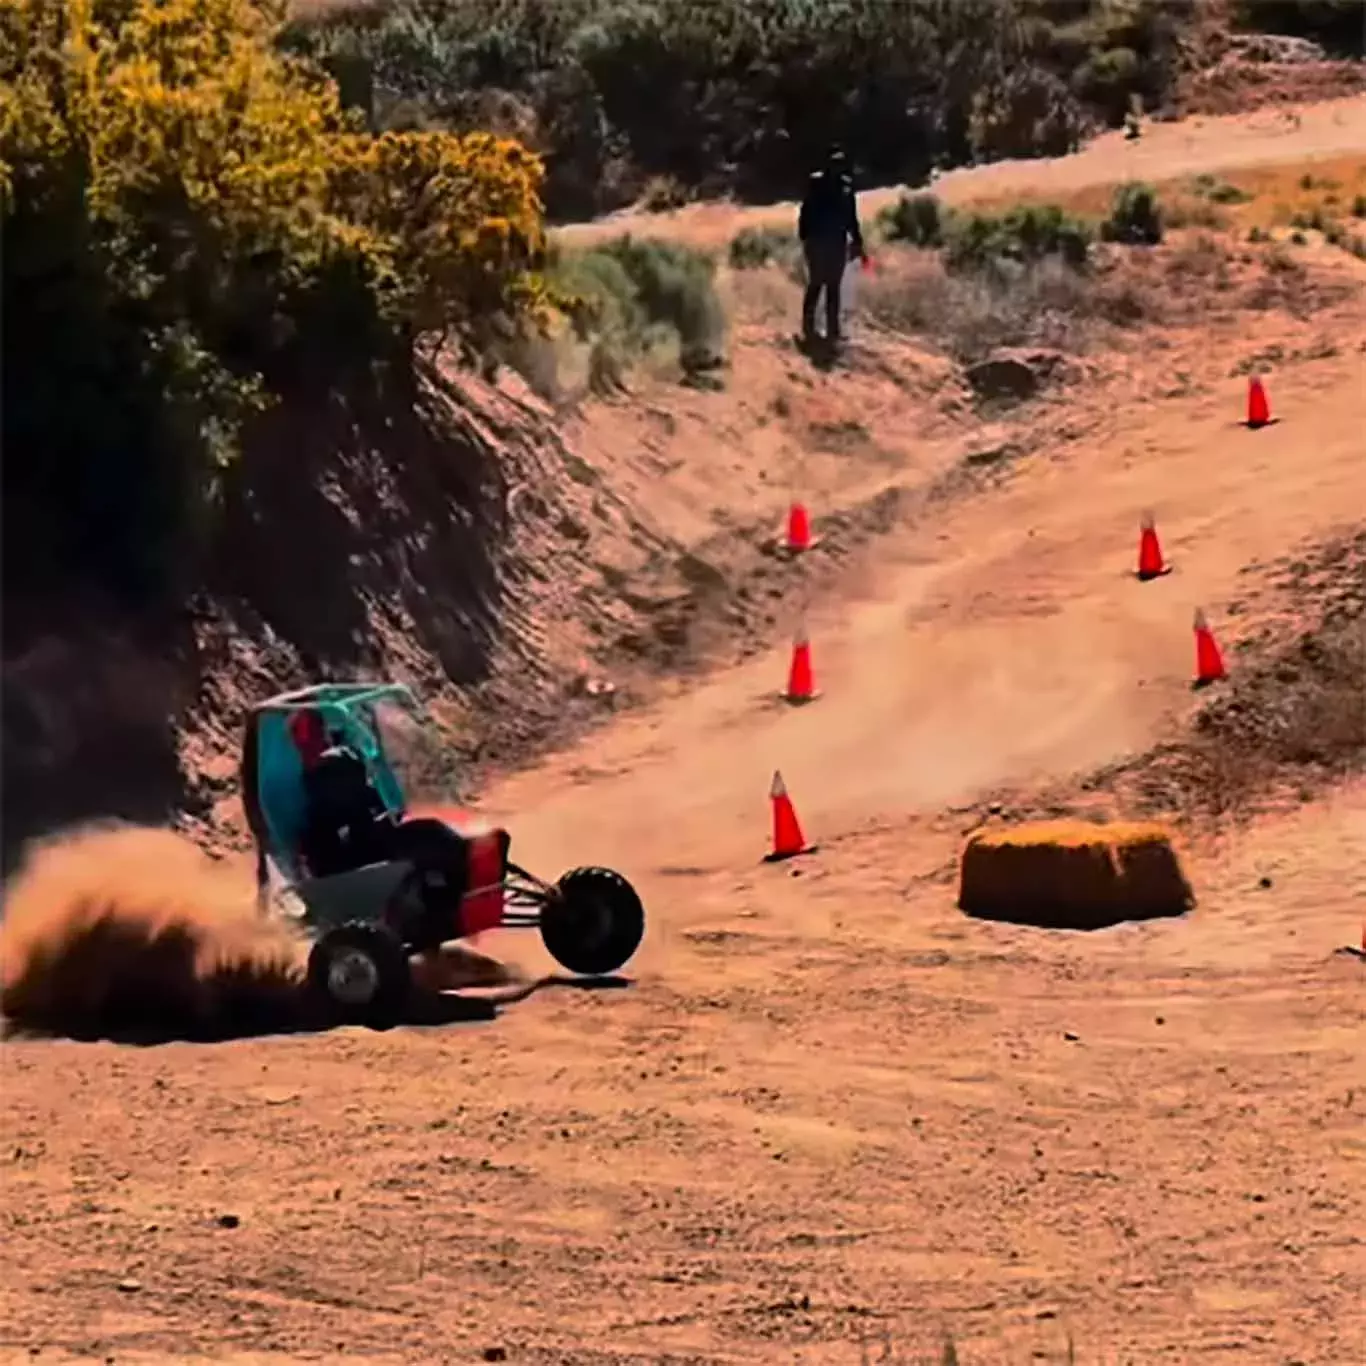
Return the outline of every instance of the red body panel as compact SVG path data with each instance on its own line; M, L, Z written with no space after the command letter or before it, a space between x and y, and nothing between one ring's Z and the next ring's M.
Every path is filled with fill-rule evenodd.
M412 808L408 816L440 820L468 842L468 889L461 905L457 937L469 937L497 927L502 924L505 904L504 881L504 853L508 838L505 831L477 815L453 806L434 805Z
M504 869L503 865L504 835L496 830L487 830L482 833L465 835L469 842L469 884L461 909L461 937L475 935L497 927L502 923L504 908Z

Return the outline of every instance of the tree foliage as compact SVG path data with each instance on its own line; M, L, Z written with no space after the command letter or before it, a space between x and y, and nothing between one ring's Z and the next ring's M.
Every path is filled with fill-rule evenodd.
M517 144L488 134L410 133L373 137L343 111L335 85L321 70L277 48L284 12L271 0L0 0L0 194L3 198L5 570L14 585L86 571L139 590L159 586L195 531L250 415L283 393L353 382L382 366L403 368L420 333L436 330L476 340L489 316L532 314L544 299L538 268L544 252L540 160Z
M463 0L396 0L381 7L333 10L291 28L289 44L350 68L362 63L374 79L361 102L378 125L416 116L453 126L484 126L493 111L532 140L547 162L547 204L554 216L582 218L634 199L651 177L668 176L701 194L731 191L752 199L790 196L831 139L843 140L863 175L870 181L918 183L931 167L1000 155L1049 154L1074 142L1093 120L1119 122L1134 95L1157 105L1175 80L1178 38L1196 8L1193 0Z

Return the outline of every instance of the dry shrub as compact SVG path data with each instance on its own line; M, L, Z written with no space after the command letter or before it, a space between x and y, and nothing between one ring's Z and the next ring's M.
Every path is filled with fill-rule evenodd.
M1145 810L1179 812L1189 819L1242 818L1287 789L1304 796L1329 783L1366 770L1366 534L1366 530L1337 539L1284 564L1271 583L1298 616L1308 602L1316 605L1319 621L1308 631L1274 625L1239 648L1229 683L1201 709L1189 738L1162 747L1112 774Z
M189 840L171 831L128 826L85 829L33 846L7 892L0 928L0 1009L12 1029L77 1037L219 1038L295 1024L302 945L284 924L258 915L250 880L214 863Z
M1181 915L1195 902L1167 833L1159 826L1140 824L1095 824L1073 821L1055 821L979 832L969 840L962 858L959 906L971 916L1053 928L1096 929L1124 921Z
M1079 271L1052 257L1030 264L1002 262L986 270L962 273L948 271L937 254L923 251L888 252L882 256L883 270L859 288L863 311L876 323L895 331L921 335L938 342L954 358L969 364L1004 346L1044 346L1067 350L1082 350L1096 325L1128 325L1144 319L1151 310L1144 296L1134 291L1122 273L1111 271Z
M1362 771L1366 764L1366 620L1306 634L1236 680L1230 693L1211 702L1197 717L1194 734L1188 742L1167 748L1154 755L1141 787L1150 806L1180 809L1192 817L1238 818L1256 810L1270 796L1291 786L1305 796L1327 783Z

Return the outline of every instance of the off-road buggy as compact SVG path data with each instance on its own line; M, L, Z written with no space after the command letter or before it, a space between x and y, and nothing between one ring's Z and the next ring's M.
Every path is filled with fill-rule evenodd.
M387 753L380 715L400 714L416 725L424 719L410 691L400 684L323 684L270 698L251 709L244 727L240 776L244 809L256 843L258 899L264 912L278 903L289 907L313 941L307 968L308 986L341 1022L381 1024L400 1018L413 986L412 957L436 952L442 944L499 927L538 928L547 951L563 968L578 975L614 974L630 960L644 936L644 910L629 881L608 868L579 866L549 884L509 860L510 836L504 829L441 807L438 814L410 814L398 768ZM362 793L360 807L344 828L327 832L335 858L318 855L316 795L310 779L340 753L346 758ZM284 885L273 889L272 864Z

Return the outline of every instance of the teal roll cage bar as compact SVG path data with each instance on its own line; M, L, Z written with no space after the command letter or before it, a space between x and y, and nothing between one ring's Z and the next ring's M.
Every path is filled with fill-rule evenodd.
M303 822L302 764L287 727L287 715L306 709L319 710L329 731L336 731L362 755L375 785L388 809L401 819L407 810L404 790L384 750L373 707L381 701L394 701L415 717L423 710L410 688L403 684L358 682L320 684L279 694L255 705L248 713L244 725L239 783L247 823L256 845L257 907L266 912L270 860L274 861L293 886L306 879L294 853ZM514 862L507 863L508 913L504 923L509 927L535 925L537 910L553 892L553 886Z
M402 684L361 682L319 684L276 695L252 707L244 726L240 786L247 822L256 845L258 898L263 900L269 880L269 860L273 860L291 883L303 878L296 852L305 817L301 761L288 730L288 716L303 710L317 710L329 734L337 734L360 754L387 809L401 818L406 808L406 796L384 749L374 709L378 702L395 702L414 715L421 710L411 690Z

